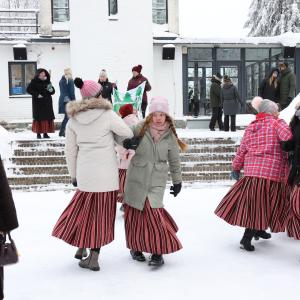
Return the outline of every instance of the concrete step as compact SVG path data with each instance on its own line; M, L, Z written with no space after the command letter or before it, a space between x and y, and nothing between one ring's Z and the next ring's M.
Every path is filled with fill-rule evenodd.
M52 185L56 186L58 184L69 185L71 182L69 175L64 175L60 176L24 176L10 177L8 178L9 182L9 183L13 189L17 186L22 186L43 185Z
M62 166L57 165L54 165L50 166L36 166L16 167L11 167L7 169L12 172L13 172L14 175L59 175L64 175L68 176L69 174L68 170L66 165Z
M42 165L46 166L50 165L66 165L66 160L65 156L41 156L43 157L25 156L23 157L21 156L17 157L14 157L10 160L13 165L20 166L24 165L29 166L38 166Z

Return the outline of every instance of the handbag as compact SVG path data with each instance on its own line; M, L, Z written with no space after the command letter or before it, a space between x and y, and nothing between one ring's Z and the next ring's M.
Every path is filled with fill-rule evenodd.
M3 267L9 265L18 263L19 260L18 255L17 249L13 240L11 237L10 233L8 232L7 234L5 233L0 243L0 267ZM8 235L9 242L7 242L7 237Z

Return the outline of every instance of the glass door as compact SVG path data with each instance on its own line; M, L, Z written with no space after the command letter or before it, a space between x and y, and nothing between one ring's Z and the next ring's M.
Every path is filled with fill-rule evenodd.
M241 77L241 66L240 62L218 62L217 69L220 74L224 77L226 75L230 77L232 81L232 82L238 89L241 95L241 86L242 82Z

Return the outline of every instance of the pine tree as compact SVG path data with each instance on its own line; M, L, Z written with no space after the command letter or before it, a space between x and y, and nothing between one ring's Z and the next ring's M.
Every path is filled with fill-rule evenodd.
M249 11L248 19L245 25L246 28L249 28L249 36L273 36L282 34L286 32L300 32L300 11L299 9L298 0L253 0L250 6Z

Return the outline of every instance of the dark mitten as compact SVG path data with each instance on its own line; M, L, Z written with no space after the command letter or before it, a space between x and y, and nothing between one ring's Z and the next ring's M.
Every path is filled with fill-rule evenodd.
M77 179L75 178L76 179L72 179L72 185L75 187L77 187Z
M132 150L136 150L138 147L140 142L140 138L138 137L134 137L130 139L125 139L123 143L123 147L128 150L130 149Z
M238 181L240 178L240 171L233 170L231 173L231 176L230 174L231 179Z
M171 186L170 190L170 194L174 195L175 198L181 191L182 187L182 183L178 183L180 184L175 184L172 186Z

